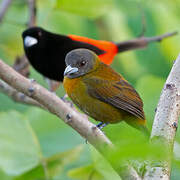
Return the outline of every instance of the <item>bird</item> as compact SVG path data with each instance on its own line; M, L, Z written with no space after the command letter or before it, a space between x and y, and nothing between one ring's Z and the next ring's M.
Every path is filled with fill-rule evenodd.
M129 82L120 74L116 72L109 66L102 62L98 56L92 51L84 48L80 48L71 51L67 54L65 59L66 67L64 74L64 78L63 85L66 92L73 102L75 104L86 114L91 117L97 121L101 122L97 125L100 129L110 123L116 123L124 121L131 126L141 131L149 137L149 132L146 126L146 122L145 115L143 109L143 104L142 100L137 92Z
M101 61L108 65L111 64L116 54L124 51L133 49L142 48L146 46L149 42L153 42L174 35L174 33L172 33L160 36L149 38L145 38L141 43L142 39L127 41L125 44L124 42L118 43L108 41L100 40L96 40L76 35L66 35L56 34L48 31L38 26L34 26L27 29L23 31L22 36L24 49L26 56L30 63L39 73L45 77L55 81L62 82L64 77L63 74L65 67L65 57L67 53L74 49L83 48L89 49L96 53L99 57Z
M91 50L95 52L100 58L104 63L109 64L113 61L114 56L118 53L118 45L112 42L106 41L96 40L84 37L73 35L63 35L52 33L40 27L31 27L24 31L22 34L24 49L26 55L31 65L41 74L49 79L62 82L64 77L63 75L65 67L65 57L67 53L74 49L81 48L86 48Z

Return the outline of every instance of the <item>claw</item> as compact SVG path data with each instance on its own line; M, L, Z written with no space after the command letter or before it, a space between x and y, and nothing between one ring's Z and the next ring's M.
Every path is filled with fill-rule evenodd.
M99 127L97 128L101 129L108 125L110 123L105 123L101 122L95 127Z
M73 108L74 106L72 102L66 99L68 96L66 93L64 96L60 98L60 99L66 103L70 104L70 107Z

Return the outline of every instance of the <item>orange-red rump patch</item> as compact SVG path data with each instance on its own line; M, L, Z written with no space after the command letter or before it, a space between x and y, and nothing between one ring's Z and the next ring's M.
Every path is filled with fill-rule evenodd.
M112 42L100 40L96 40L85 37L74 35L69 35L69 36L72 40L84 42L92 45L97 47L102 50L106 52L105 53L100 55L99 54L99 58L101 59L101 61L108 65L110 65L111 64L113 60L115 55L118 53L118 49L116 45Z

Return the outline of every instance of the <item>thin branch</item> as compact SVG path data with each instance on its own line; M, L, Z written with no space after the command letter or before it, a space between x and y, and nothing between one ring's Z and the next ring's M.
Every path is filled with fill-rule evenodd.
M145 12L144 11L141 3L139 3L139 9L141 13L141 19L142 29L140 35L139 33L139 37L143 37L147 29L147 25L145 16Z
M21 55L23 56L18 57L20 56L17 56L13 65L13 68L22 75L26 77L29 77L30 72L29 71L29 67L30 65L25 55Z
M6 12L12 1L13 0L3 0L0 5L0 23L1 23Z
M139 49L147 47L149 43L161 41L166 38L176 35L177 35L177 32L173 32L171 33L167 33L162 35L150 37L141 37L131 40L125 41L118 43L117 44L119 53L120 52L122 52L130 50Z
M13 66L13 68L21 74L25 76L25 78L26 76L27 78L30 73L29 72L29 63L26 57L24 56L26 55L22 55L21 57L16 58L15 62ZM36 17L37 19L36 14L37 16L36 0L27 0L27 3L29 11L29 19L27 25L29 27L35 26L36 24Z
M28 27L31 27L36 25L36 17L37 11L36 4L36 0L27 0L28 2L29 12L29 16Z
M0 80L0 92L4 93L5 94L10 97L13 101L24 104L29 105L37 106L41 108L44 108L45 110L44 106L43 106L39 103L33 99L27 96L20 92L19 92L15 89L10 86L6 83L4 81Z
M170 179L170 174L171 158L173 150L175 136L178 124L178 120L180 115L180 55L179 55L173 66L171 71L167 79L161 94L159 102L157 108L154 121L152 130L151 137L152 140L158 137L163 140L163 142L167 147L167 149L169 153L168 158L162 162L162 166L154 167L150 167L146 173L144 179L150 180L157 179L167 180Z
M170 33L166 33L162 35L159 36L149 37L146 38L145 36L145 38L148 43L151 42L155 41L159 41L159 42L166 38L173 36L178 34L178 32L172 32Z

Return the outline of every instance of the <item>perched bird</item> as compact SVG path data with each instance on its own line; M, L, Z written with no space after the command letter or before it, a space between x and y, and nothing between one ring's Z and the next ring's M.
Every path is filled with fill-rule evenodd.
M95 52L101 59L104 63L109 64L113 61L114 56L118 53L118 45L112 42L95 40L84 37L73 35L68 35L68 36L56 34L47 31L39 27L33 27L24 31L22 35L23 39L25 53L29 61L34 68L40 73L44 76L50 79L62 82L64 77L63 75L65 67L65 57L68 52L74 49L81 48L86 48L91 50Z
M117 73L109 66L100 61L99 57L93 52L89 50L85 49L76 49L68 53L65 59L66 65L67 66L64 72L64 79L63 83L65 90L68 95L77 106L84 112L96 120L101 122L99 127L104 127L108 123L117 123L121 121L124 121L130 125L142 131L146 134L148 134L145 117L143 109L143 103L139 95L136 91L121 75Z
M41 74L49 79L63 82L63 74L65 67L65 62L64 60L67 53L74 49L81 48L85 48L91 50L97 54L102 62L106 64L111 64L115 55L120 52L125 52L123 51L134 49L146 47L148 43L156 41L161 40L166 37L174 35L173 33L165 35L149 38L140 38L137 40L133 40L121 43L115 43L107 41L97 40L92 39L84 37L73 35L62 35L49 32L39 27L31 27L24 31L22 34L23 41L25 53L29 61L34 68Z

